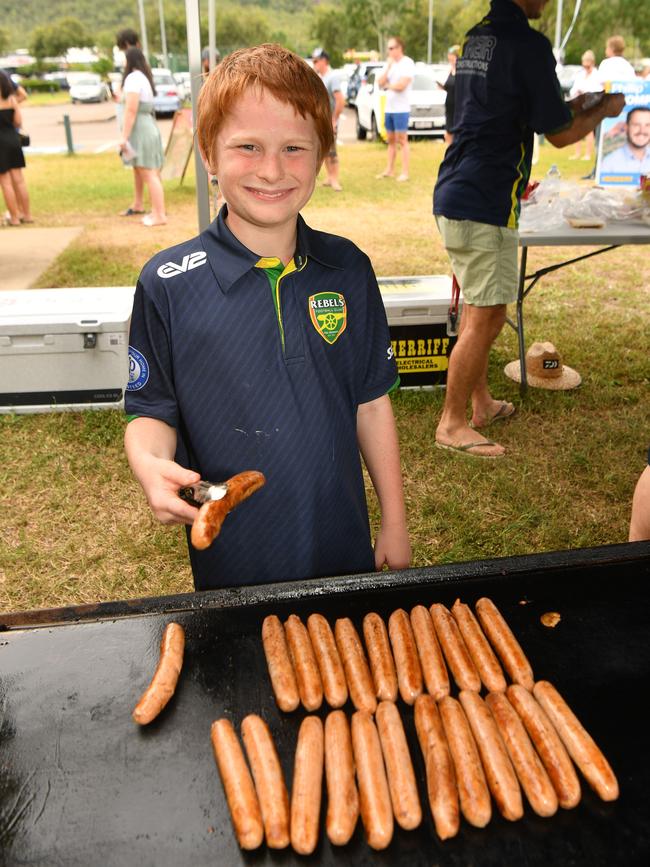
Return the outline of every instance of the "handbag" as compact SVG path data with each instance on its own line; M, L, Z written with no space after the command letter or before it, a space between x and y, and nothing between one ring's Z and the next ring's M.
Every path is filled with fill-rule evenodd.
M30 143L30 136L27 134L19 130L18 133L20 141L21 147L29 147Z

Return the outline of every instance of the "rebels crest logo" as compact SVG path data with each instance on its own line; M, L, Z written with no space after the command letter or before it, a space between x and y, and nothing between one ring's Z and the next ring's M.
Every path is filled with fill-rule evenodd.
M163 279L167 279L181 274L205 264L208 255L202 251L197 251L184 256L182 262L179 264L172 262L168 262L160 266L157 270L157 275Z
M315 329L327 343L333 344L345 330L347 325L347 306L344 296L337 292L321 292L310 296L308 300L310 317Z

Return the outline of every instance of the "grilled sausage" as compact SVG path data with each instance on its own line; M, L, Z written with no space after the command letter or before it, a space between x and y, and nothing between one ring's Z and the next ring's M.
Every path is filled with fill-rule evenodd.
M284 629L277 615L269 615L264 619L262 629L262 640L271 683L278 707L285 712L290 712L296 709L300 702L300 696L293 666L290 656Z
M243 752L234 729L230 721L226 719L214 721L211 727L211 739L215 758L222 781L236 836L241 849L250 850L258 848L264 840L264 830L259 803L251 775L245 760Z
M325 765L328 800L326 823L327 835L333 845L344 845L348 843L354 832L359 817L359 796L355 780L355 771L350 730L346 715L342 710L336 710L328 715L325 722Z
M436 702L432 696L423 694L416 699L414 710L415 725L425 763L427 786L430 807L437 834L443 840L454 836L458 833L460 821L458 793L452 759Z
M291 801L291 816L290 825L291 843L294 850L303 855L312 854L318 842L324 755L324 741L323 726L319 717L307 715L300 726L295 756Z
M615 775L606 758L557 690L548 681L539 681L534 688L535 697L546 712L572 758L591 786L604 801L616 800L619 795L619 786Z
M375 713L377 705L373 682L360 638L350 618L341 618L335 622L335 638L344 669L351 701L358 710L364 710L371 714Z
M469 691L461 691L459 697L478 747L489 788L502 815L509 821L514 821L523 817L523 805L519 783L506 749L491 712L477 692Z
M572 762L560 738L546 713L531 693L519 684L513 684L508 687L506 695L522 721L550 778L557 795L560 807L567 809L573 808L579 803L581 796L581 789L579 780Z
M402 699L408 704L413 704L418 695L422 694L422 673L416 644L408 614L402 608L391 613L388 624L388 629L396 666L399 690Z
M469 606L462 603L457 599L452 607L451 612L454 617L481 679L487 690L493 692L506 691L506 682L501 667L480 626Z
M290 821L289 800L282 770L270 730L264 720L255 714L250 714L241 722L241 730L246 752L254 780L261 811L267 845L269 848L280 849L287 847L290 841L289 826Z
M396 701L398 693L398 685L396 671L386 627L382 619L378 614L371 612L364 617L363 624L363 632L374 685L376 697L381 700Z
M552 816L558 809L558 799L550 779L533 746L519 717L504 693L489 693L485 700L491 711L507 749L521 785L534 812L543 817Z
M308 631L297 615L290 615L284 625L289 651L296 677L301 701L306 710L313 711L321 707L323 696L323 689L319 670Z
M171 622L165 627L161 641L158 665L151 681L132 713L133 720L140 725L146 725L158 716L174 694L183 663L185 640L184 628L178 623Z
M485 827L491 819L491 808L490 795L476 744L463 709L458 701L449 696L445 696L439 701L438 706L450 752L453 760L460 801L460 808L467 821L476 827Z
M311 614L307 620L307 627L320 673L325 699L331 707L338 708L344 705L348 697L348 692L343 668L332 631L327 620L321 614Z
M530 691L533 689L534 681L532 668L521 647L499 610L489 598L480 598L476 604L476 610L481 625L512 681L521 685Z
M192 526L190 536L192 544L197 550L203 550L209 547L220 532L223 523L228 514L240 503L264 485L266 480L264 475L257 471L245 471L232 477L226 482L227 492L221 499L205 503L201 506Z
M392 702L383 701L377 706L376 719L386 770L394 816L398 824L407 831L418 827L422 819L422 814L412 762L401 718L396 705Z
M422 605L418 605L411 610L410 619L424 679L427 691L437 700L450 692L449 677L440 646L436 637L431 617L426 607Z
M380 850L386 848L392 840L394 827L393 814L388 783L386 776L378 732L370 714L361 710L353 713L351 727L353 750L356 767L359 790L360 811L368 842L373 849Z
M459 689L467 689L480 692L481 684L479 675L455 621L446 607L439 603L431 606L430 611L436 634L448 665L454 679Z

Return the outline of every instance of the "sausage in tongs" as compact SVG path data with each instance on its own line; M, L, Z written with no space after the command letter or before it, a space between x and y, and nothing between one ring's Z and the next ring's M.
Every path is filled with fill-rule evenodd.
M203 550L209 547L220 532L223 523L228 514L238 505L254 493L265 484L265 476L259 471L250 470L237 474L222 484L226 489L225 495L219 499L208 501L201 506L192 526L190 536L192 544L197 550Z

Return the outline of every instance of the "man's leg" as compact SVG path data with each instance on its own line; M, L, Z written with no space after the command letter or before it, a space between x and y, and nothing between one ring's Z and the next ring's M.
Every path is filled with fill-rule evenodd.
M404 181L409 179L409 154L408 133L405 131L401 131L396 134L397 142L401 150L402 168L402 172L397 179L399 181Z
M328 156L325 160L325 166L327 174L327 181L323 183L326 186L330 186L333 190L338 191L342 190L339 180L339 167L338 156Z
M487 388L487 365L491 346L503 327L506 317L506 304L486 307L478 307L465 302L463 306L462 321L458 340L450 356L445 401L441 418L436 431L436 440L442 444L459 446L474 443L486 442L485 446L477 447L471 450L475 455L496 456L504 453L505 449L497 444L489 446L486 438L470 427L467 418L467 405L471 397L476 393L485 399L485 392L492 399Z
M377 178L388 177L392 176L394 171L394 166L396 155L396 133L392 131L387 131L387 166L383 173L377 176Z

